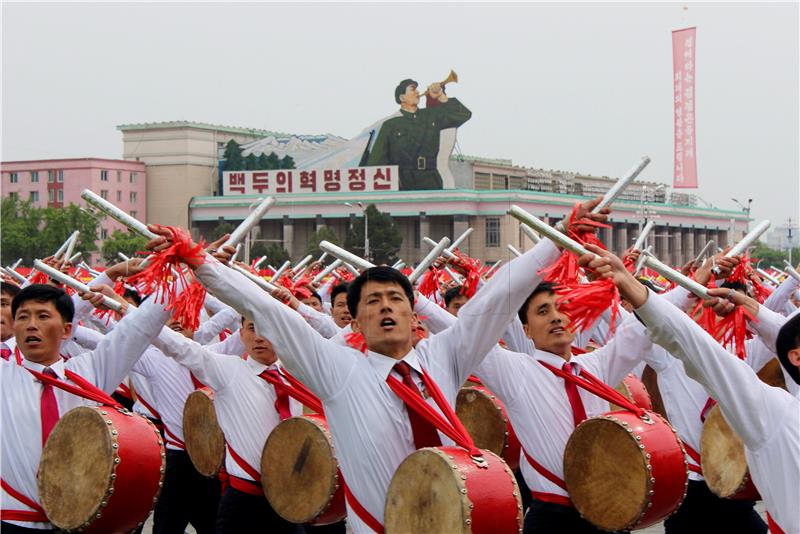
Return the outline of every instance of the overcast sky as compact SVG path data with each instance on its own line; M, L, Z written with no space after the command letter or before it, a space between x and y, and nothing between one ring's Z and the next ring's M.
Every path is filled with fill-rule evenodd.
M464 154L511 159L517 164L603 175L620 175L646 153L653 161L641 177L671 184L673 137L671 30L697 25L696 111L699 188L696 192L719 208L736 209L730 198L753 199L753 216L780 225L798 217L800 150L798 95L798 3L777 4L640 4L441 4L337 4L315 5L247 4L2 4L2 160L89 156L121 158L122 146L118 124L156 121L187 120L304 134L329 133L349 137L396 108L392 91L399 80L411 77L425 84L443 79L453 67L461 81L447 90L471 109L474 117L459 130L459 147Z

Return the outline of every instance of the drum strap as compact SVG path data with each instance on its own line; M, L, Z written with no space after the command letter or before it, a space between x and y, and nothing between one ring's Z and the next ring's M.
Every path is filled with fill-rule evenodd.
M701 467L701 457L699 453L693 448L685 442L682 442L687 455L691 458L694 463L689 463L687 462L689 470L698 474L702 475L703 473Z
M165 440L166 442L183 450L185 450L185 443L172 432L169 429L164 422L164 426Z
M457 416L436 383L429 376L423 369L421 376L426 389L442 412L444 417L430 406L421 396L392 375L387 376L387 385L401 398L408 408L418 414L437 429L454 441L456 445L467 450L472 457L482 457L482 451L476 447L470 435Z
M565 491L567 491L565 482L559 477L540 464L522 447L522 450L526 459L533 469L542 476Z
M560 505L565 506L574 507L572 501L567 497L560 495L551 493L531 491L532 498L541 501Z
M237 465L243 469L254 481L247 481L260 488L261 473L260 473L245 460L231 447L230 443L226 443L227 448L231 457ZM235 478L232 474L230 478Z
M279 369L279 373L288 383L288 384L272 373L265 371L258 375L260 378L273 385L274 388L287 394L317 413L322 414L324 413L323 405L319 398L297 379L283 369Z
M31 369L27 368L25 368L41 382L48 384L83 398L114 408L122 409L121 405L109 395L92 384L79 375L67 369L65 372L66 377L76 385L73 385Z
M343 480L343 488L346 502L357 516L373 531L378 534L384 534L384 528L376 518L366 510L352 493L349 488L349 487Z
M255 496L265 497L262 487L252 481L231 475L229 475L228 482L230 487L247 494Z
M701 422L705 422L707 416L709 411L717 404L713 398L709 397L706 402L706 403L701 411L700 416Z
M117 387L117 392L121 394L121 395L130 400L133 400L133 395L132 397L131 391L129 387L123 383L122 383Z
M156 411L137 391L137 401L141 403L148 411L150 411L153 416L161 421L161 417L158 411Z
M774 521L771 515L767 512L768 527L770 534L785 534L781 527Z
M47 522L49 521L42 507L34 501L16 490L4 480L0 477L0 485L5 492L18 501L33 509L33 511L17 510L0 510L0 520L32 522Z

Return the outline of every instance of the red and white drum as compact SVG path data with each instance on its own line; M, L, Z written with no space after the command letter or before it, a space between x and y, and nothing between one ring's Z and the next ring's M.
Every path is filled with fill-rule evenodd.
M708 413L704 423L700 445L701 465L705 481L711 491L719 497L732 499L753 501L760 500L761 496L750 478L743 443L724 418L721 410L717 404Z
M38 475L38 484L41 503L50 522L60 529L69 531L76 530L92 533L128 532L142 525L154 507L162 485L165 468L165 454L162 439L156 427L142 416L104 406L100 407L79 407L71 410L61 417L51 433L42 452Z
M521 532L523 515L519 489L513 474L507 464L498 455L486 450L482 458L473 459L466 450L458 447L422 448L409 455L396 470L387 492L384 519L386 534L429 533L473 533L477 534L514 533Z
M646 421L630 411L615 411L583 421L575 430L566 445L564 457L564 479L572 502L583 517L599 528L612 531L644 528L665 519L679 507L685 496L688 483L688 472L683 445L668 422L653 412L648 412Z
M266 497L275 511L288 521L313 525L325 525L342 520L346 516L346 511L342 479L327 421L323 415L309 414L284 420L272 430L263 449L261 461L262 484Z
M616 387L615 389L640 408L653 412L653 406L651 398L648 391L643 382L639 378L632 374L628 374L623 379ZM612 409L618 409L620 408L612 404Z
M471 436L476 447L489 450L502 457L512 470L516 469L519 465L521 447L507 414L504 404L485 386L469 386L461 389L457 397L455 410L456 414Z

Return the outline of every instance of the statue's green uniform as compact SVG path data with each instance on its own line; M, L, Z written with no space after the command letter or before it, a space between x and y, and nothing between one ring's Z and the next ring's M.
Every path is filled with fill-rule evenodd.
M440 131L459 126L471 118L471 111L453 97L434 107L422 108L413 113L400 109L401 116L389 119L383 123L368 158L368 165L397 165L399 169L399 190L431 190L443 188L442 178L436 168L436 162L440 144Z

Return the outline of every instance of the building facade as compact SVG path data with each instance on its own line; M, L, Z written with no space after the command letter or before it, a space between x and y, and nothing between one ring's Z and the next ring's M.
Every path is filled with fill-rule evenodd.
M146 193L147 189L146 168L143 162L97 158L60 159L1 162L0 167L2 175L2 197L14 196L23 200L30 200L35 206L60 208L71 204L86 205L80 196L82 189L90 189L140 220L148 220ZM122 225L107 217L100 222L98 239L103 240L117 229L125 229ZM93 260L98 259L95 253Z
M166 225L185 226L189 224L189 202L192 197L218 194L219 172L218 166L219 154L229 140L233 139L241 144L277 134L266 130L238 128L185 121L165 122L121 125L117 127L123 137L123 159L144 163L147 167L147 190L148 222Z
M519 221L506 214L511 205L517 205L551 224L568 215L574 203L605 193L617 179L512 166L509 161L472 159L453 162L456 183L464 188L446 190L343 193L276 194L277 202L254 232L253 239L281 244L295 260L303 256L311 234L323 226L331 227L342 242L349 227L361 213L346 204L375 204L379 210L390 214L404 236L399 255L408 265L418 262L430 250L422 239L426 236L438 241L443 235L453 239L472 226L473 232L460 249L487 262L511 259L508 244L524 252L533 245L520 229ZM686 195L667 195L666 185L638 181L633 183L615 203L610 219L611 228L600 230L600 236L607 248L619 254L633 244L646 218L655 220L656 225L647 242L659 258L674 265L680 265L695 257L708 240L714 240L720 248L744 236L749 218L742 212L699 207ZM258 196L253 195L195 197L190 204L191 225L195 233L208 237L218 222L227 221L236 224L244 219ZM371 242L371 249L381 244Z

